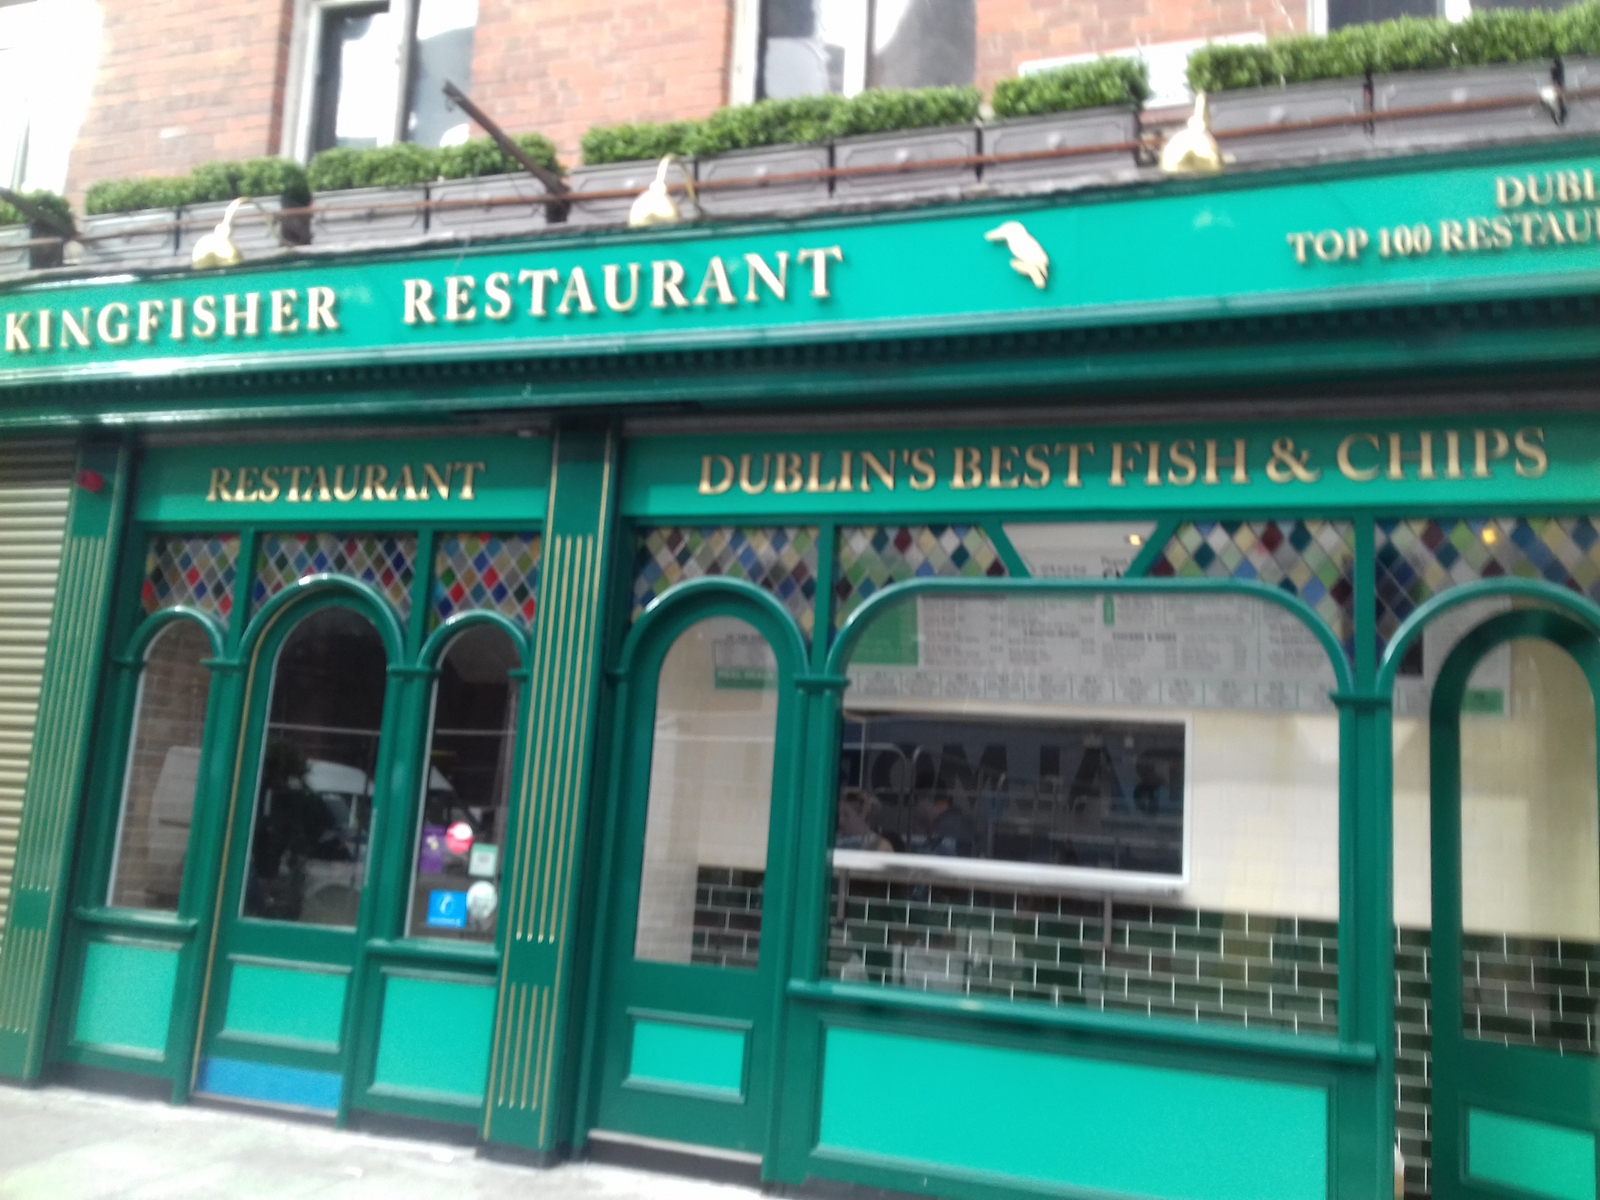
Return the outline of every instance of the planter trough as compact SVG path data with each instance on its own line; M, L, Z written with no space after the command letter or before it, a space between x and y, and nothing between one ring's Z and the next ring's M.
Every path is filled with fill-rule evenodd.
M1287 124L1303 121L1364 114L1368 109L1364 79L1352 78L1222 92L1209 98L1212 130L1228 163L1242 165L1312 160L1359 153L1372 146L1372 136L1365 122L1231 138L1225 135L1231 130Z
M696 167L700 184L724 180L763 179L772 176L826 171L830 165L830 148L826 145L785 145L730 152L699 160ZM763 213L821 206L827 204L830 194L829 180L824 176L815 180L709 189L700 195L701 208L707 216L716 217Z
M839 139L834 146L834 167L840 170L872 166L889 166L975 156L980 153L980 133L976 126L959 126L922 130L908 130ZM977 166L954 166L924 170L835 177L834 197L839 203L860 200L914 200L958 197L977 182Z
M430 193L427 185L415 185L395 188L362 188L314 194L311 223L312 242L320 248L354 248L402 244L421 239L427 232L427 214L424 206Z
M32 253L28 244L32 236L29 226L25 224L0 227L0 280L19 277L32 269Z
M86 216L79 224L82 265L124 267L174 267L180 264L177 254L177 210L153 209L124 214Z
M1375 115L1398 109L1498 99L1523 100L1517 105L1376 121L1374 127L1375 144L1388 148L1421 150L1495 140L1520 140L1551 136L1561 131L1554 116L1541 100L1541 90L1552 87L1553 64L1538 62L1424 72L1402 72L1373 78L1373 104Z
M982 137L985 155L1018 154L1138 141L1138 110L1123 105L997 121L984 126ZM982 170L983 182L1000 191L1046 191L1127 181L1137 177L1137 163L1134 149L990 164Z
M545 227L550 222L546 204L529 199L527 203L488 203L545 195L545 186L526 172L437 182L429 186L428 232L431 236L448 235L466 239L481 237L509 237Z
M1600 94L1585 98L1575 94L1587 89L1600 89L1600 58L1571 58L1562 61L1567 104L1565 127L1568 131L1592 131L1600 128Z
M567 219L570 224L596 225L600 224L621 225L627 221L635 197L627 196L596 200L583 200L583 193L619 190L642 191L654 181L659 160L635 160L631 161L573 168L568 183L574 198ZM669 169L667 181L673 197L687 219L697 214L681 185L685 178L693 178L695 166L692 160L682 160Z

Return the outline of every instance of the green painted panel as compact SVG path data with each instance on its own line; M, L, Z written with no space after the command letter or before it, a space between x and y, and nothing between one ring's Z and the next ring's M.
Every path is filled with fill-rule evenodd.
M1320 1088L836 1028L827 1032L820 1144L829 1149L1105 1192L1185 1200L1319 1200L1328 1194L1328 1095Z
M95 941L87 947L74 1034L75 1042L108 1047L123 1047L158 1053L165 1052L179 956L177 950Z
M481 1101L485 1090L493 1022L494 988L489 986L391 976L385 982L382 1021L374 1082L382 1086L443 1093Z
M340 1041L347 975L328 971L303 970L250 963L234 963L231 969L224 1032L336 1046Z
M524 530L530 515L545 513L551 453L549 439L504 437L348 442L306 442L162 448L149 450L142 465L137 514L141 520L180 522L196 527L235 526L241 522L295 523L304 528L336 528L349 521L419 522L460 520L465 528L483 528L485 522L510 522L509 529Z
M7 337L0 358L0 385L72 375L89 380L228 368L240 363L354 366L377 360L614 351L624 338L636 348L728 346L873 333L881 336L1103 324L1111 321L1202 318L1284 308L1346 306L1587 289L1600 265L1600 238L1575 241L1550 225L1564 218L1589 224L1582 186L1563 187L1552 203L1499 210L1498 179L1560 172L1574 180L1592 163L1578 155L1535 146L1506 152L1497 166L1405 159L1309 172L1281 171L1202 181L1166 181L1109 199L1101 193L731 227L711 224L642 233L558 233L532 244L458 248L351 262L264 266L220 273L177 270L163 279L23 286L0 297ZM1049 273L1013 266L1044 252ZM1403 241L1384 237L1404 226Z
M1596 1200L1596 1139L1592 1133L1471 1108L1468 1115L1468 1172L1473 1178L1560 1200Z
M742 1093L746 1035L741 1030L638 1019L634 1022L629 1079L737 1094Z
M1080 428L1066 424L984 429L665 435L630 440L622 498L623 512L641 518L729 520L795 514L860 517L918 512L993 513L1058 513L1064 508L1129 513L1219 511L1232 507L1275 512L1282 506L1393 506L1396 510L1435 511L1439 505L1590 503L1600 460L1600 425L1579 415L1525 414L1450 416L1427 421L1370 416L1335 420ZM742 477L763 482L759 491L743 488Z

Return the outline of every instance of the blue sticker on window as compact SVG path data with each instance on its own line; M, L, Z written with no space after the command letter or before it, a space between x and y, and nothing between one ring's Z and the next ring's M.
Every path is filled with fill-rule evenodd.
M435 890L430 892L429 897L426 925L432 927L459 929L465 929L467 918L466 892L461 891Z

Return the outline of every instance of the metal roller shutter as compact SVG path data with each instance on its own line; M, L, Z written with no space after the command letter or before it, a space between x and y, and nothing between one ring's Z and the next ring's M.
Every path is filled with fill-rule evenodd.
M76 453L70 442L0 442L0 940L5 935L25 787L29 768L40 688L53 608Z

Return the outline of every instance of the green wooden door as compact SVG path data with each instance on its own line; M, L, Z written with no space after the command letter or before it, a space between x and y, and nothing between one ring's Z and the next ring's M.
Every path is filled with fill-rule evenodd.
M783 908L788 889L797 735L791 728L798 639L767 606L712 592L656 616L632 658L621 699L621 767L614 790L607 887L611 897L605 938L597 1127L605 1130L760 1154L771 1102L775 1028L787 941Z
M1596 1058L1594 995L1588 980L1600 970L1600 891L1596 827L1595 696L1600 678L1600 649L1593 634L1571 619L1542 610L1519 610L1492 617L1468 634L1446 660L1435 687L1431 708L1433 1131L1434 1194L1442 1200L1530 1197L1595 1200L1597 1184L1596 1143L1600 1128L1600 1058Z
M385 738L389 650L377 626L355 607L324 598L281 609L251 655L248 697L205 1016L196 1092L235 1100L335 1114L341 1106L354 1041L351 1027L358 953L376 889L375 824L385 816L389 750Z

